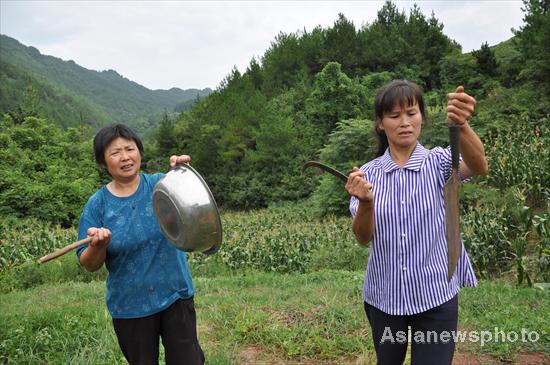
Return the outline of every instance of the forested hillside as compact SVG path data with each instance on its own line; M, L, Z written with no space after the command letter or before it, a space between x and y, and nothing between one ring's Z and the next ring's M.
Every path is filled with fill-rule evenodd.
M126 122L142 132L155 128L156 118L150 119L151 115L160 113L166 110L172 113L176 107L193 101L210 93L210 89L190 89L150 90L124 77L113 70L98 72L81 67L73 61L64 61L58 58L41 54L36 48L23 45L16 40L4 35L0 35L0 82L3 86L0 90L0 113L9 113L17 119L25 115L25 109L34 109L60 126L67 127L85 124L96 130L101 126L113 122Z
M194 163L211 184L216 195L224 206L239 208L262 207L280 200L308 197L316 188L321 211L345 212L345 201L338 183L327 178L320 183L301 171L303 162L310 159L320 159L345 171L374 157L373 120L373 98L377 88L392 79L403 78L417 82L425 90L428 107L428 122L421 135L421 141L428 147L447 144L444 113L446 94L461 85L478 100L477 112L471 123L485 142L496 138L507 128L530 130L545 123L549 108L549 18L547 1L526 2L525 23L514 38L492 48L480 40L480 49L468 54L462 53L460 45L445 35L443 26L434 15L427 17L414 5L407 14L388 1L380 10L374 22L358 28L341 13L332 27L278 35L261 59L253 59L244 74L235 69L223 80L217 90L170 124L165 123L160 135L172 137L157 140L165 152L185 151L193 155ZM340 197L331 199L330 191L340 192ZM518 153L513 148L505 153Z

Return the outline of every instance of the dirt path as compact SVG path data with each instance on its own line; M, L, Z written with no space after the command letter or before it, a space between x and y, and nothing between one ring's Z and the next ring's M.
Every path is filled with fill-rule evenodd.
M314 360L312 359L291 361L279 359L266 359L266 355L261 348L252 346L244 349L241 352L236 364L243 365L337 365L341 365L345 364L354 365L366 365L375 364L376 360L371 354L364 354L355 359L342 359L331 361ZM500 358L488 355L481 355L465 353L455 353L453 365L550 365L550 356L543 353L526 353L518 354L513 358Z
M463 353L456 353L452 364L455 365L527 365L546 365L550 364L550 357L542 353L526 353L518 354L513 358L500 358L487 355L479 355Z

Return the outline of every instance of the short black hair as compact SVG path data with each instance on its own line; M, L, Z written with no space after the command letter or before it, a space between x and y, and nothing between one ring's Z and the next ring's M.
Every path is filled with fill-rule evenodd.
M118 138L123 138L129 140L133 140L138 148L141 157L143 158L144 152L143 145L138 135L129 127L123 124L114 124L103 127L95 136L93 142L94 153L97 164L103 167L107 166L104 155L106 147L114 140Z

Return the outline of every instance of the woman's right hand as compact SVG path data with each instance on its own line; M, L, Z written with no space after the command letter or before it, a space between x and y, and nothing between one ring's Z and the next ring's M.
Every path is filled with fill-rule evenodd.
M350 195L355 196L361 202L372 204L373 201L372 184L363 178L365 174L356 167L353 167L352 171L349 176L345 187L347 191Z
M87 230L88 237L92 237L92 241L90 242L90 246L98 248L103 248L107 247L110 241L112 235L110 230L106 228L101 227L101 228L92 227Z
M91 227L87 231L88 236L92 238L92 240L87 248L80 254L80 262L85 269L90 272L94 272L101 268L105 261L107 252L107 247L110 241L112 235L109 229L101 227L101 228Z

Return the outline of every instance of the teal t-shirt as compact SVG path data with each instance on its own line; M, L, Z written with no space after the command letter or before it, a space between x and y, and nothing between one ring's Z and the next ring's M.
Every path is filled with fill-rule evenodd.
M187 254L175 248L162 234L152 208L152 192L155 185L164 175L160 174L151 175L141 173L139 187L133 195L126 197L116 197L104 186L90 197L81 216L78 229L78 239L86 238L89 227L106 227L112 232L112 237L108 246L105 264L108 271L106 301L109 312L113 318L137 318L147 316L163 310L180 298L185 299L192 297L195 292L187 262ZM78 257L88 245L84 245L77 250Z

